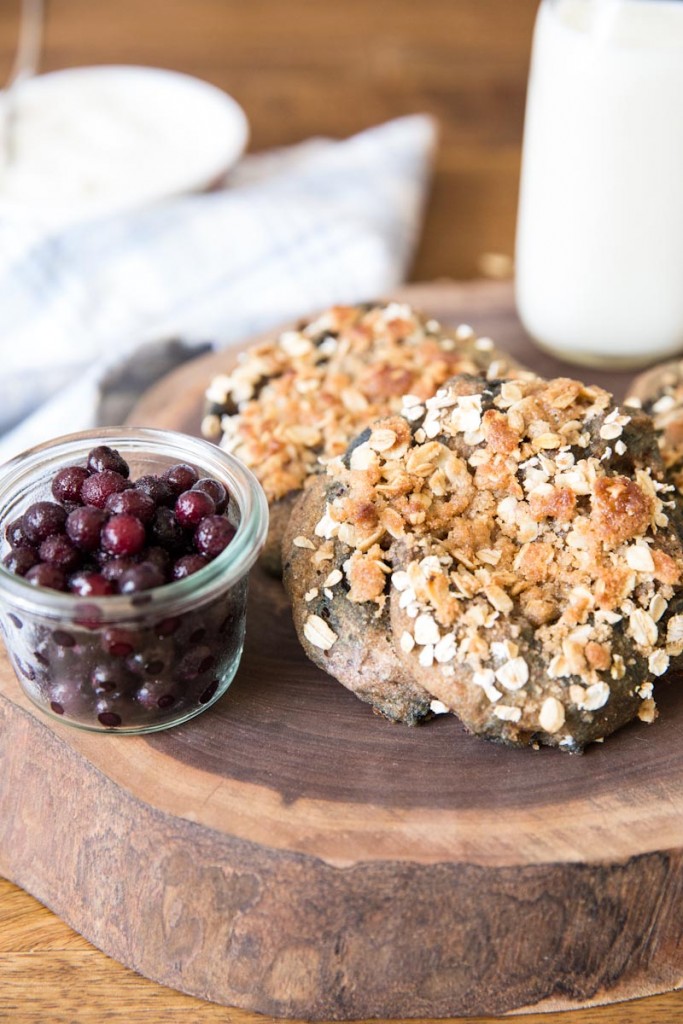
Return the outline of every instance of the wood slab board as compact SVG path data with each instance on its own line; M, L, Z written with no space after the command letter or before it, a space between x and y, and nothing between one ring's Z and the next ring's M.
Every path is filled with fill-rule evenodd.
M672 990L683 984L683 695L673 679L659 687L660 718L654 726L633 725L579 757L552 750L508 750L468 736L451 715L412 729L388 723L308 662L297 644L281 585L255 570L251 582L246 651L236 679L225 697L205 714L181 727L145 737L88 734L42 717L22 694L5 657L0 662L0 873L32 893L102 950L154 980L214 1001L287 1017L339 1019L497 1014L583 1007ZM508 284L413 286L403 294L446 322L468 321L541 373L577 373L533 348L516 319ZM159 382L135 410L131 422L197 432L205 383L232 358L224 353L205 356ZM622 394L631 374L581 374Z

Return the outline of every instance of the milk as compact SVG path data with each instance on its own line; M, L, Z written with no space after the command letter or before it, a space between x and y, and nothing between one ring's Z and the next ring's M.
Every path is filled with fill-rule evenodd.
M536 24L527 103L516 256L518 310L525 327L540 344L570 360L587 364L636 365L667 357L683 348L683 1L672 0L542 0Z

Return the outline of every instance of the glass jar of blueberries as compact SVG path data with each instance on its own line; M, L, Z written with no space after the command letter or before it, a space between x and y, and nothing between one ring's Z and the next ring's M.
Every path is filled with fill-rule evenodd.
M179 433L148 429L108 428L59 438L16 457L0 471L0 525L3 541L0 575L0 625L11 661L26 695L47 714L86 730L132 733L152 732L187 721L217 701L232 681L242 653L245 630L247 575L264 543L268 522L267 504L261 486L241 463L214 445Z

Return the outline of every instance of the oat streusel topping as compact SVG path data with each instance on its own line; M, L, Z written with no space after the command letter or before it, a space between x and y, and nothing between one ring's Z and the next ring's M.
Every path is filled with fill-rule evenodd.
M201 431L241 459L255 472L271 502L301 488L308 477L330 458L343 453L351 438L377 417L401 410L402 396L409 392L424 400L453 374L487 372L492 376L506 375L514 364L497 356L490 338L478 338L467 325L451 332L432 319L425 318L406 304L393 302L381 305L333 307L318 318L246 350L232 373L214 378L206 392L207 408Z
M531 735L572 749L583 744L575 731L595 739L614 728L612 706L627 696L643 721L655 718L651 680L667 671L670 656L683 652L683 615L669 615L669 603L682 586L683 554L678 539L668 530L671 486L663 482L647 455L639 459L627 431L636 411L616 406L607 392L569 379L496 381L460 376L428 398L408 394L401 415L385 418L361 436L347 457L330 461L327 476L341 485L316 527L316 543L336 540L350 549L336 586L346 587L348 601L373 602L382 610L387 599L388 547L392 550L391 601L401 626L400 651L428 672L418 678L436 697L480 731L500 729L509 741ZM629 681L637 668L638 690Z

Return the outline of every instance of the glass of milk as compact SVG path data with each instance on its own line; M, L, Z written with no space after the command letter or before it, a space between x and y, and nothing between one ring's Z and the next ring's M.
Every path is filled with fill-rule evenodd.
M527 102L516 251L517 305L524 326L542 347L572 362L628 368L671 356L683 349L683 0L542 0L536 23Z

